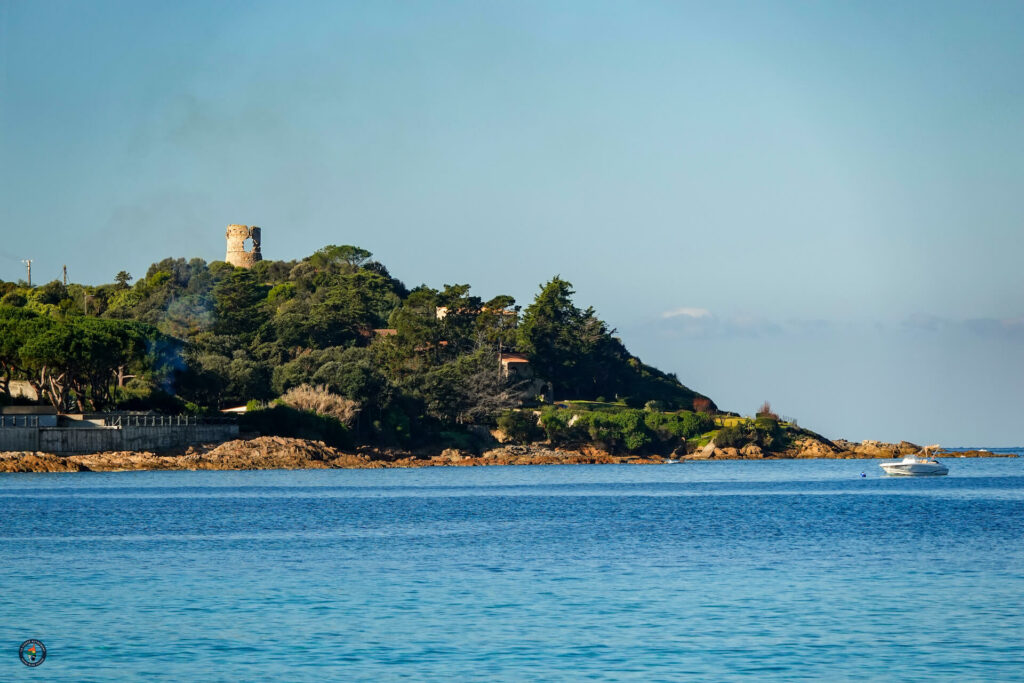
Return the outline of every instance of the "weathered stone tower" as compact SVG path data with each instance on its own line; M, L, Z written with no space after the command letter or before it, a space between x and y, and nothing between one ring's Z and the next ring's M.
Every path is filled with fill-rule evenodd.
M261 249L261 229L255 225L251 227L243 225L232 224L227 227L226 235L227 245L226 262L237 267L250 268L257 262L262 260ZM246 250L246 240L252 238L252 250Z

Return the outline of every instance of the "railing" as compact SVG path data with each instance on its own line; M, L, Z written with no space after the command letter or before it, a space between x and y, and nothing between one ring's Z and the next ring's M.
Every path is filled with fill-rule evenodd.
M105 419L108 426L123 427L149 427L172 426L191 426L206 425L233 424L237 421L232 417L212 417L185 415L168 416L160 415L117 415Z
M185 426L214 425L235 424L238 420L234 417L217 417L185 415L113 415L91 414L91 419L103 419L106 426L113 427L138 427ZM40 425L40 415L0 415L0 428L39 428L47 425Z
M39 415L24 415L20 416L14 415L0 415L0 428L11 427L30 427L39 428Z

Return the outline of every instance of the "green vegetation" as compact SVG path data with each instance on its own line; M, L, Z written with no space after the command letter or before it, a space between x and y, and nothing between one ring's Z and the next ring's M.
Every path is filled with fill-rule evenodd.
M298 262L262 261L249 270L199 259L166 259L152 265L141 279L121 270L110 285L90 286L53 282L30 288L21 283L0 282L0 401L11 401L10 382L28 381L43 400L62 410L127 408L202 413L244 404L253 408L242 426L284 434L313 435L335 443L373 443L402 446L467 442L470 425L498 426L522 442L546 435L556 442L596 441L631 451L663 447L707 430L708 415L675 411L714 410L714 403L633 356L593 309L575 307L571 284L557 277L542 286L535 300L521 313L512 296L477 297L466 284L408 289L363 248L331 245ZM521 406L537 405L537 396L580 402L571 425L560 410L545 407L540 421L525 419ZM524 372L509 374L500 361L512 352L528 359Z
M709 414L688 411L670 412L633 409L620 404L608 404L572 402L543 408L538 417L533 411L514 410L500 417L497 425L509 437L517 441L537 440L537 427L543 430L543 437L553 446L574 447L590 443L614 452L638 453L642 452L669 453L685 447L687 441L712 431L715 427L714 420Z

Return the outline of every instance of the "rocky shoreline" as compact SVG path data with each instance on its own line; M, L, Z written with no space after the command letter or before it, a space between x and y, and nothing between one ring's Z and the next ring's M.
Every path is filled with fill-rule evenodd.
M613 454L593 446L584 446L576 450L555 449L540 445L505 445L477 454L451 449L431 453L362 448L353 453L327 446L323 442L280 437L258 437L189 448L183 451L157 453L149 452L108 452L64 456L35 452L0 452L0 472L67 472L157 470L251 470L274 469L395 468L454 466L579 464L660 464L669 461L721 460L804 459L891 459L918 452L919 447L906 441L896 444L868 441L857 444L840 440L832 442L807 436L798 440L787 451L767 453L752 444L739 449L715 447L713 443L693 453L686 454L633 456ZM956 457L991 457L996 455L987 451L956 452Z

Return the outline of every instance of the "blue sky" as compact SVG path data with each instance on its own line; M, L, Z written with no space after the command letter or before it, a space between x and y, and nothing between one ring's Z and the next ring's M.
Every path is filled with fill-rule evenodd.
M35 258L34 280L52 280L66 262L73 281L108 282L122 267L137 275L165 255L223 259L223 227L234 222L262 225L267 258L298 259L327 243L353 243L369 249L408 285L470 282L482 297L508 292L524 303L555 273L575 283L579 304L594 306L634 351L730 409L749 414L764 400L828 436L997 446L1024 444L1024 278L1020 245L1024 240L1024 4L1017 2L741 2L272 2L0 2L0 279L22 277L21 258Z

